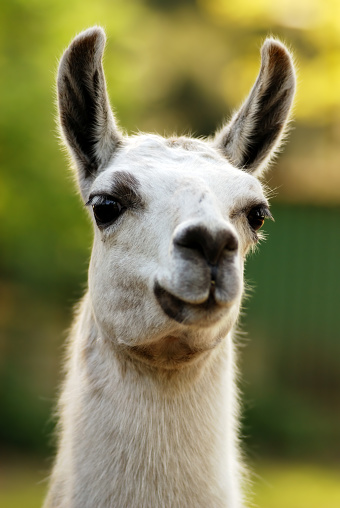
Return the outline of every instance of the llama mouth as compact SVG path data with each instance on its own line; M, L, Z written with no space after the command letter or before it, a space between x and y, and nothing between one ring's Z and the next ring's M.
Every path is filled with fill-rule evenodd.
M159 304L166 315L171 318L180 323L188 323L188 319L189 315L194 313L196 317L195 321L201 319L203 314L205 318L214 311L221 308L216 301L214 296L215 290L213 283L211 289L211 290L207 299L203 303L195 304L187 302L173 295L165 289L156 280L154 287L154 294Z

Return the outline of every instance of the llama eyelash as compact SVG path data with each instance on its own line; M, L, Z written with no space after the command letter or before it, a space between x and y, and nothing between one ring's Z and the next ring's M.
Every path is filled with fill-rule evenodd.
M116 200L111 196L102 194L98 194L91 197L89 199L85 204L85 207L94 206L105 204L105 201L108 199Z

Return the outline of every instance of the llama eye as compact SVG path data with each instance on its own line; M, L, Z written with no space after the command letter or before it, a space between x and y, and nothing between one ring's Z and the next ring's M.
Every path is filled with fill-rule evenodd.
M92 205L94 215L96 222L99 227L106 226L112 224L121 214L125 210L119 202L107 197L102 197L98 202Z
M271 216L269 210L264 209L261 205L261 207L258 206L251 209L247 216L247 221L248 219L249 224L253 230L258 231L262 226L266 217Z

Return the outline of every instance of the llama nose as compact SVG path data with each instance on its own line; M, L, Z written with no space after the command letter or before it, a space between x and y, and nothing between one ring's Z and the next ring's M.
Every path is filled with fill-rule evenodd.
M213 266L217 265L223 253L235 254L238 248L238 240L235 234L228 228L224 227L212 233L205 225L193 225L179 231L174 238L174 244L179 247L183 247L197 252L201 254L207 262L208 264Z

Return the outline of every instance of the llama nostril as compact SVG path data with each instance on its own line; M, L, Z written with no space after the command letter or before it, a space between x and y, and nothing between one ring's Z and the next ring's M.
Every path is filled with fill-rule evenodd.
M226 232L224 240L225 240L225 244L224 249L227 250L232 251L236 251L238 248L238 241L237 237L231 232L229 231L227 232Z
M213 233L203 225L196 225L194 226L190 226L176 234L174 240L174 244L179 247L183 247L197 252L202 255L209 265L217 265L223 253L235 253L238 248L238 240L234 233L228 229L224 228L218 231Z

